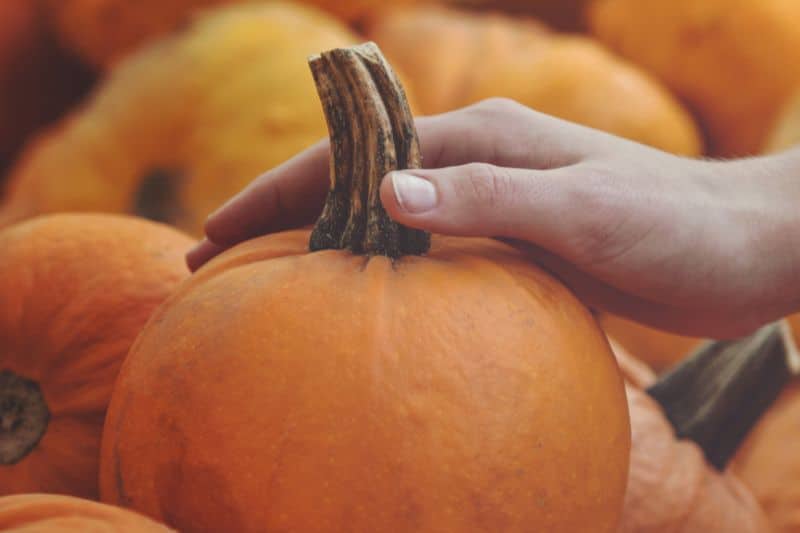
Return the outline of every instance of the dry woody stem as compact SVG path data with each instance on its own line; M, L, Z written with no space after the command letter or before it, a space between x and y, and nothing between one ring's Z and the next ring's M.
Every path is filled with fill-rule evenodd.
M738 340L710 342L699 348L695 353L662 377L646 391L660 403L679 438L689 438L701 446L709 463L719 470L723 470L753 426L779 395L792 375L788 352L780 326L776 323L766 326L750 336Z
M424 254L430 247L430 235L426 232L405 227L391 220L382 205L379 196L381 180L386 173L397 169L420 168L421 154L412 116L402 87L388 63L374 43L366 43L354 47L331 50L310 58L309 62L328 125L331 147L331 185L323 211L311 234L310 247L312 251L327 249L348 249L357 254L384 255L392 258Z

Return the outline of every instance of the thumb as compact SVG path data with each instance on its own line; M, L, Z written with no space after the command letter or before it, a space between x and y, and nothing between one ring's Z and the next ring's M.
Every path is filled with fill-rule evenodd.
M559 242L564 210L568 200L563 177L566 168L543 171L500 167L482 163L436 169L416 169L392 172L386 175L381 185L381 200L391 218L404 225L444 234L466 236L505 237L534 242L545 247Z

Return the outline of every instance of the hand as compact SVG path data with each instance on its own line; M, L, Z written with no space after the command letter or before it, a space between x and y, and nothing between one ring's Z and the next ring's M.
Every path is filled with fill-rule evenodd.
M744 334L764 323L800 309L800 209L796 209L800 194L800 158L798 153L732 162L717 162L685 159L551 117L506 100L489 100L462 110L416 120L426 168L391 173L382 181L381 198L390 216L402 224L444 234L501 238L519 248L563 280L588 305L678 333L722 338ZM258 178L207 220L207 238L186 257L192 270L226 248L253 237L311 223L319 213L328 188L328 146L324 141Z

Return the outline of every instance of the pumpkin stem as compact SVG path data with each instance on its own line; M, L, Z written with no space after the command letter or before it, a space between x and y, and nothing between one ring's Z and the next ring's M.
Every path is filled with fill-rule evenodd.
M357 254L380 255L397 258L403 255L421 255L430 248L430 235L426 232L405 227L391 220L382 205L379 194L382 177L391 170L421 167L421 154L412 116L401 84L377 46L371 43L324 52L308 59L326 118L331 144L331 185L322 213L311 234L310 247L312 251L327 249L348 249Z
M0 374L0 465L12 465L24 458L34 448L45 433L49 420L50 414L47 406L38 384L8 370L2 370Z
M791 362L792 353L787 344L781 324L775 323L764 327L752 335L738 340L707 342L646 390L662 406L678 437L692 439L702 448L709 463L719 470L723 470L751 429L778 396L793 374Z

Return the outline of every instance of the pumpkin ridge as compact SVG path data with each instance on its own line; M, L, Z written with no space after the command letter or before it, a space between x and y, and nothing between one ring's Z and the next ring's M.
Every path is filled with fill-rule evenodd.
M38 383L26 378L6 369L0 372L0 465L13 465L26 457L38 444L46 432L50 418L50 411L45 400Z

